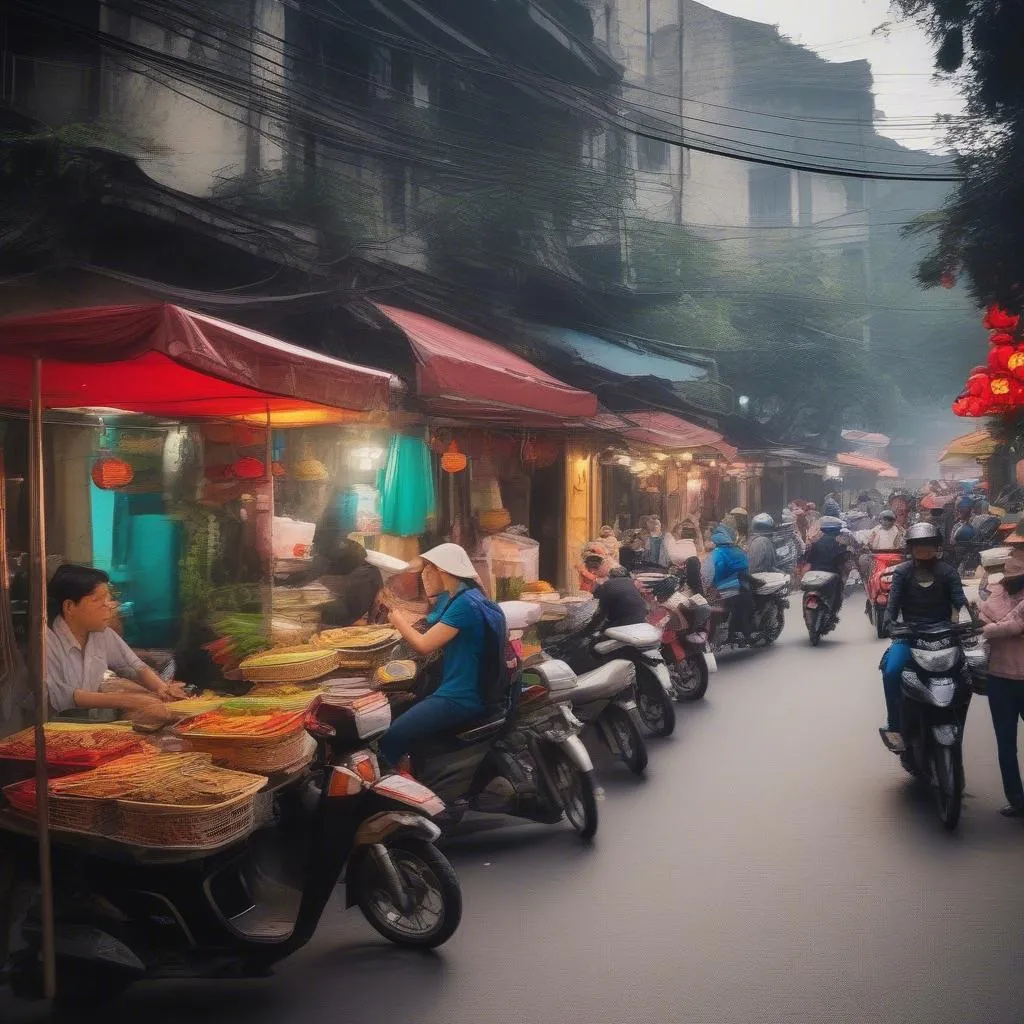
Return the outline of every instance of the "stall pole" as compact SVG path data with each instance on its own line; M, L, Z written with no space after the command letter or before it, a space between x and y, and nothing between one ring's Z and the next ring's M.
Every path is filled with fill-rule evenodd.
M274 493L272 419L269 403L266 409L266 429L265 450L266 488L267 492L264 527L265 531L264 541L266 553L266 578L263 593L263 614L268 644L273 647L273 599L274 577L273 528L275 512L275 497Z
M33 360L31 404L29 418L29 478L31 590L30 597L30 669L35 686L36 700L35 744L35 768L41 904L43 975L44 999L54 999L56 988L52 867L50 846L45 724L48 716L48 693L46 679L46 636L47 632L45 506L42 389L42 360L37 358Z

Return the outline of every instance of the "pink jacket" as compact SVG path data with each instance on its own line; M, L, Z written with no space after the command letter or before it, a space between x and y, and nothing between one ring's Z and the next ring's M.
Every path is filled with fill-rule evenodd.
M994 676L1016 680L1024 680L1024 591L1014 595L1009 595L1001 585L992 585L990 598L982 603L979 610L980 616L984 623L983 634L990 641L989 672Z

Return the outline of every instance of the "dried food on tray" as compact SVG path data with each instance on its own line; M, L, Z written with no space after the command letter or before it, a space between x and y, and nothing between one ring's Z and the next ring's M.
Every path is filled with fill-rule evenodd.
M138 787L151 785L160 780L208 761L202 754L188 753L161 754L150 752L120 758L94 770L50 780L49 789L54 796L71 796L94 799L111 800L126 796Z
M316 645L342 651L372 651L396 643L400 640L400 633L390 627L374 626L350 626L321 631L313 640Z
M195 737L225 740L237 739L242 740L283 738L302 729L305 709L297 711L251 712L227 712L224 708L197 716L178 725L174 730L176 734L185 738Z
M275 648L245 660L240 667L245 679L259 683L296 683L313 681L327 674L336 667L338 654L335 650L311 645L302 645L297 647Z
M114 724L110 725L54 722L45 725L47 763L54 766L77 767L94 767L125 755L145 750L149 746L143 738L133 732L129 726ZM29 728L0 741L0 759L35 760L35 730Z

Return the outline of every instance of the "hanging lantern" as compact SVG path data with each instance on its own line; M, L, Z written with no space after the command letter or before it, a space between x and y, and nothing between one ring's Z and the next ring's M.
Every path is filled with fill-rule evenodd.
M539 469L545 469L553 466L559 457L560 451L558 443L552 440L541 440L534 443L534 447L537 457L535 465Z
M969 416L969 397L961 395L953 402L951 407L954 414L961 417Z
M1013 331L1017 326L1020 319L1018 315L1014 315L996 305L990 305L983 322L986 329L1000 331Z
M1006 370L1018 381L1024 381L1024 349L1015 349L1009 356L1006 363Z
M263 462L253 457L242 457L235 462L232 468L236 477L242 480L253 480L263 478L265 471Z
M946 289L952 289L956 283L956 275L951 271L947 270L942 272L939 278L939 282L942 287Z
M452 441L449 445L445 453L441 458L440 462L442 470L450 474L456 474L465 470L468 462L466 455L461 452L456 442Z
M444 454L446 447L441 437L437 434L431 434L429 442L429 447L432 453L439 455Z
M966 391L970 396L980 398L987 397L990 393L991 376L986 370L980 369L975 369L969 377L966 383Z
M988 369L994 373L998 373L1006 371L1011 368L1010 363L1018 354L1013 346L1004 344L991 347L989 351L988 364Z
M310 446L305 444L302 457L298 463L292 467L292 476L295 480L303 482L326 482L329 476L326 466L320 461L314 457Z
M538 460L538 454L535 446L532 441L527 440L522 444L521 455L521 460L524 465L528 466L532 466L536 464Z
M121 459L114 457L104 457L97 460L93 465L91 472L91 478L96 487L103 490L114 490L130 485L134 478L134 470L131 464Z
M990 333L989 341L992 346L1010 345L1014 345L1016 340L1011 333L1004 331L999 331Z
M1004 408L1010 405L1012 401L1013 389L1013 379L1003 373L992 377L989 385L992 405L997 407Z
M275 477L284 477L286 474L286 470L283 464L277 461L272 461L272 475Z

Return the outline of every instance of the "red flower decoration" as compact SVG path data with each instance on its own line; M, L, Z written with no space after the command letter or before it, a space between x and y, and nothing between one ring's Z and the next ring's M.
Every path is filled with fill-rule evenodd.
M1003 372L1011 369L1009 364L1012 358L1017 354L1017 350L1011 345L997 345L989 349L988 369L995 373Z
M983 323L986 329L999 331L1006 330L1014 330L1017 326L1019 322L1019 316L1011 314L1007 311L994 304L989 306L985 317Z
M1000 331L991 333L989 340L990 344L994 346L1005 345L1011 345L1015 344L1016 340L1013 335L1005 331Z

